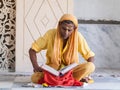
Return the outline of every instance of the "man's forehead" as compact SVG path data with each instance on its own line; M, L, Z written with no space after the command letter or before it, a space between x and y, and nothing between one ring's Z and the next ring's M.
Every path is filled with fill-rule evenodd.
M66 23L62 23L61 26L65 27L69 27L70 28L74 27L74 24L70 23L71 24Z

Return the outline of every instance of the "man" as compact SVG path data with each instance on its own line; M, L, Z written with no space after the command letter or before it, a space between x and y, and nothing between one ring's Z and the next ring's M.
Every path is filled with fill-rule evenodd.
M32 75L32 82L37 83L40 78L44 76L42 73L42 69L41 68L38 64L37 62L37 58L36 53L40 52L40 51L45 49L47 50L46 55L47 59L46 64L52 67L57 70L72 63L78 63L79 65L74 68L73 71L73 77L77 80L82 81L89 82L89 78L86 78L88 75L92 73L95 69L95 67L93 63L94 59L94 55L95 55L90 49L86 41L83 36L82 36L80 32L78 32L78 22L75 16L74 16L70 14L65 14L60 18L57 29L52 29L48 31L47 31L43 37L39 37L32 45L32 46L29 51L30 59L32 63L34 70L34 72L39 72ZM80 53L87 62L83 63L84 64L79 63L78 53Z

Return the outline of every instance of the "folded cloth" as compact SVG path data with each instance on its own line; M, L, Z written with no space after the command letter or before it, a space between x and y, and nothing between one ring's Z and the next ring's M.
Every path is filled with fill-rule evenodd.
M71 70L62 76L56 76L46 71L44 71L44 75L43 79L39 80L39 84L45 83L51 86L82 86L83 84L84 83L74 79L72 75L73 75L72 72L72 70Z

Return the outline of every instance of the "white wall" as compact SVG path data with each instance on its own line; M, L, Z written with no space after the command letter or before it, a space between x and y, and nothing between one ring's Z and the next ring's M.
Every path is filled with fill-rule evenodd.
M65 13L73 13L73 0L17 0L16 11L16 72L33 72L33 68L29 57L29 53L28 52L32 44L38 37L43 36L46 31L51 28L56 27L57 23L61 16ZM45 53L46 53L43 49L41 52L37 54L37 58L38 64L43 63L46 61Z
M96 20L100 19L101 20L105 19L108 20L120 20L120 0L74 0L74 12L76 16L80 19L84 19L87 20L91 19Z

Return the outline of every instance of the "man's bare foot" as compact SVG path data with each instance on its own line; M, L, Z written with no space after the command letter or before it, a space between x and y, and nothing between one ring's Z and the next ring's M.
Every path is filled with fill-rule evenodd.
M86 77L80 80L81 82L90 83L88 84L94 83L94 80L90 77Z
M84 77L86 78L83 78L79 81L84 82L88 83L89 79L89 77Z

